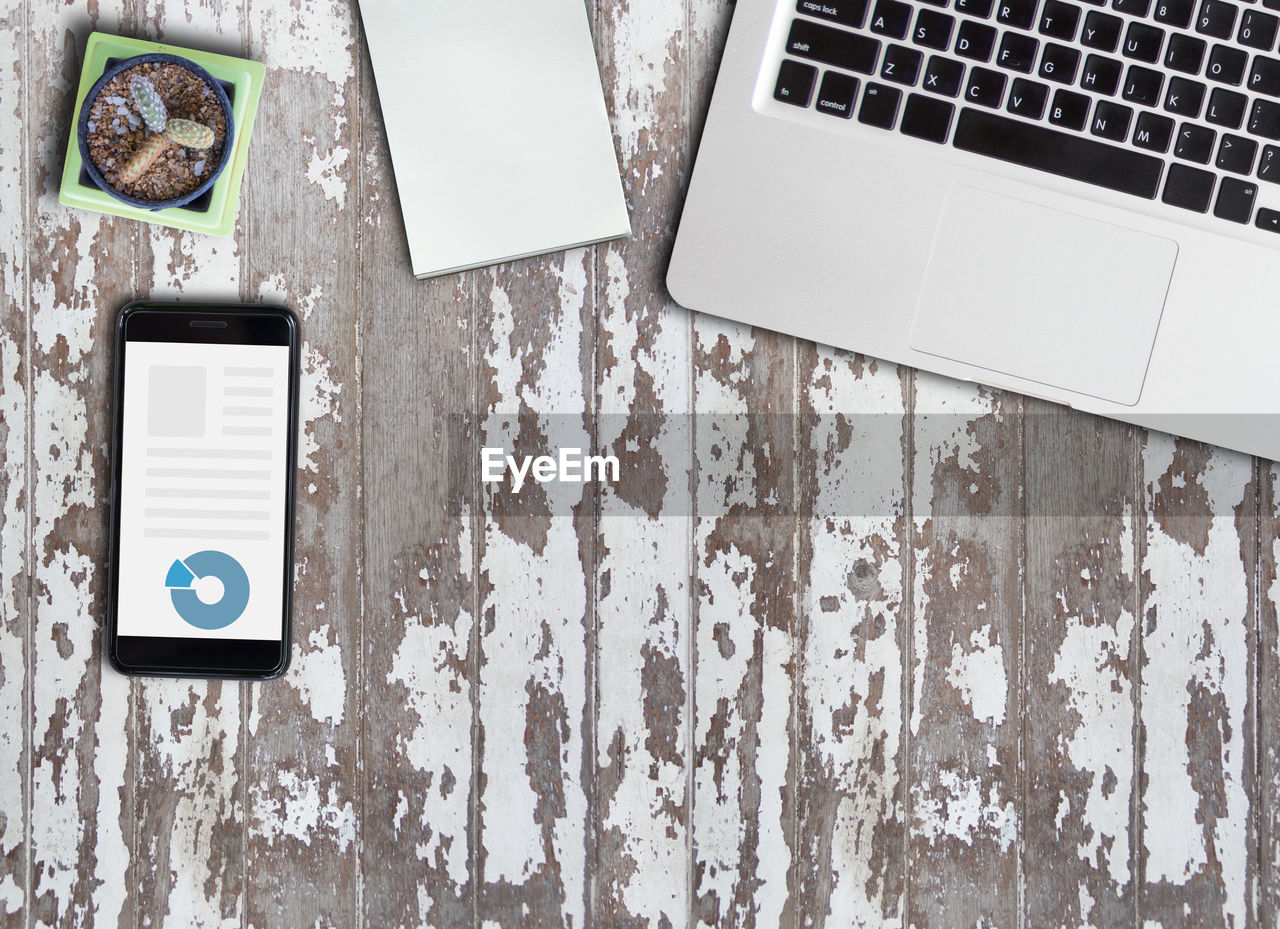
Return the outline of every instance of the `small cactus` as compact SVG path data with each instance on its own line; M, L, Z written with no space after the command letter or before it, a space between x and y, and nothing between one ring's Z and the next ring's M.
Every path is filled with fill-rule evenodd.
M130 92L149 130L154 133L161 133L165 131L168 120L167 108L150 80L142 75L135 75L130 82Z
M168 137L163 134L156 134L148 137L136 152L120 173L120 179L123 183L130 184L137 181L167 147L170 143Z
M199 150L205 150L212 146L215 138L214 130L202 124L189 120L176 118L169 120L164 135L172 142L190 149Z

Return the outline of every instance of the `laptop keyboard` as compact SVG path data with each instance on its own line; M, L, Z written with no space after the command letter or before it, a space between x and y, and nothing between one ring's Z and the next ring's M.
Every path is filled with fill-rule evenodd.
M1280 0L1083 0L797 0L773 94L784 103L1112 190L1280 234L1280 211L1255 206L1260 182L1280 184L1280 58L1277 54Z

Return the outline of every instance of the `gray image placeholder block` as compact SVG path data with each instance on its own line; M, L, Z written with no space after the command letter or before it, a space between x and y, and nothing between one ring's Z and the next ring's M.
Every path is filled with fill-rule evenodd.
M201 366L178 366L156 365L149 370L147 434L151 437L203 437L205 430L206 388L206 369Z

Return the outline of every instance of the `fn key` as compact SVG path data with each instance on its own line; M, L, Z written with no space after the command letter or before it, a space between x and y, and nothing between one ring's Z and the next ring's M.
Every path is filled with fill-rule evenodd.
M865 124L888 130L892 130L901 98L901 90L877 83L869 83L866 88L858 115L858 120Z

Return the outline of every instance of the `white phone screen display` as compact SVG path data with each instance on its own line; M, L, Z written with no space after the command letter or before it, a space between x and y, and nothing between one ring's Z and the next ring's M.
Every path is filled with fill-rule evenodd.
M289 381L288 346L138 341L126 342L120 474L117 632L122 636L279 640L283 638L286 530Z

